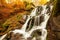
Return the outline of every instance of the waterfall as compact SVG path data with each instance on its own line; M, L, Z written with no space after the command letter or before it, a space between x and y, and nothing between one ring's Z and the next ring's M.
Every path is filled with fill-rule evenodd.
M27 19L24 25L22 26L22 28L19 30L19 29L16 29L14 31L10 31L13 32L15 35L17 33L23 34L24 40L27 40L27 38L32 37L31 35L32 35L32 34L35 30L40 30L41 31L41 35L38 36L37 37L33 37L32 40L46 40L46 37L47 37L47 30L46 30L46 25L47 25L48 20L50 16L49 14L51 14L52 6L49 6L49 8L46 8L47 7L47 5L42 5L42 6L39 6L39 7L37 6L36 8L32 10L32 11L30 15L29 14ZM33 21L32 20L34 18L34 22L32 28L30 29L30 27ZM4 35L0 38L0 40L3 40L3 39L7 34ZM27 29L27 32L26 30L28 23L29 22L29 26L28 26L29 28ZM31 21L29 22L30 19ZM41 10L41 8L43 9ZM50 9L49 8L50 8ZM48 9L49 9L49 10ZM38 11L37 11L38 10ZM50 10L50 11L49 11ZM48 11L49 11L49 12ZM29 29L30 29L30 30ZM29 31L28 31L29 30Z

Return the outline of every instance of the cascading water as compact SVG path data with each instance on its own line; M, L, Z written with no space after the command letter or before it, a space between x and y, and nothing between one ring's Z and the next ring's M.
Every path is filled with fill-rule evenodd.
M46 25L47 25L48 18L49 19L50 15L49 15L52 9L52 6L50 5L48 8L46 8L47 7L47 5L38 6L31 13L30 15L29 14L25 24L23 25L23 27L19 30L19 29L16 29L17 30L11 31L11 32L13 32L14 34L19 33L23 35L24 38L24 40L27 40L27 38L29 38L29 37L33 37L31 40L46 40L46 37L47 37L47 30L46 30ZM35 36L34 37L32 36L34 32L34 31L40 30L41 33L41 35ZM3 40L4 37L8 34L6 34L1 37L0 40ZM32 28L30 29L32 22L34 21ZM29 22L29 25L28 25L28 22ZM31 21L29 22L29 20ZM28 27L28 29L26 29ZM34 18L34 20L33 19ZM50 8L50 9L49 9ZM50 11L49 10L50 10ZM49 12L48 11L49 11ZM28 26L27 26L28 25ZM39 33L40 34L40 33Z

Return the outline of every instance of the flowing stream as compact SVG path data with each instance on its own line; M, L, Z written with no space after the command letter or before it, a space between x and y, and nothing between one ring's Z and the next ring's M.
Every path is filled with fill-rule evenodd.
M24 25L23 26L20 30L19 29L16 29L14 31L12 31L14 34L19 33L23 35L24 38L24 40L27 40L27 38L32 37L33 34L35 30L36 31L36 30L40 30L41 33L41 35L38 36L37 37L35 36L31 40L46 40L46 37L47 37L47 30L46 30L46 26L51 13L52 7L51 5L47 8L47 5L41 5L41 6L37 6L36 8L32 10L31 14L30 15L28 15L28 17ZM0 40L3 40L7 34L4 35L0 38ZM31 25L33 24L32 28L31 28ZM29 25L28 25L28 22L29 22ZM28 27L28 29L26 29ZM34 20L33 19L34 19ZM30 21L30 22L29 21ZM33 22L33 23L32 23ZM28 25L28 26L27 25ZM31 29L30 28L31 28Z

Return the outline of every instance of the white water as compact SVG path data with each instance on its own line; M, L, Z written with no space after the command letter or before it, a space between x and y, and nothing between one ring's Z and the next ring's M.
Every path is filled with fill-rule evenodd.
M37 6L31 13L31 15L29 15L27 20L26 21L26 22L19 31L19 29L17 29L11 32L14 32L14 34L19 33L24 35L22 36L26 39L24 40L27 40L28 37L31 37L32 32L38 29L40 29L42 33L42 34L43 35L39 36L40 40L46 40L47 34L47 30L45 29L49 18L50 16L48 12L47 14L48 9L46 9L46 5L41 6L43 7L43 10L40 15L36 16L36 14ZM38 21L38 25L40 26L35 26L36 20L35 21L34 19L34 24L33 28L29 31L27 32L25 31L27 26L28 21L34 16L35 16L35 20L38 16L38 18L41 16L44 15L44 21L40 23L42 24L39 25L39 19ZM4 39L7 34L6 34L4 35L0 38L0 40L3 40L3 37ZM35 36L32 40L36 40ZM52 10L52 6L51 9L49 10Z

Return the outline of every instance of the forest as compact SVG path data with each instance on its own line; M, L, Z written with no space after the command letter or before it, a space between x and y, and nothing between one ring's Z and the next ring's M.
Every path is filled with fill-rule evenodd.
M38 12L36 11L38 13L43 9L41 7L39 11L39 6L41 6L41 5L47 5L47 8L49 8L50 5L52 5L54 7L52 8L51 12L50 12L50 10L48 9L47 13L51 13L50 16L49 20L47 21L46 29L47 29L47 33L49 33L47 34L46 40L60 40L60 0L37 0L36 1L34 0L32 1L32 0L0 0L0 37L7 33L8 35L7 37L5 37L5 39L2 40L22 40L22 39L17 39L20 38L19 35L22 36L23 35L17 34L15 35L13 33L9 33L10 31L14 31L15 29L21 29L23 25L26 23L26 21L28 19L28 15L30 15L32 11L34 8L38 7L37 11L38 10ZM27 27L27 30L29 30L32 29L33 23L35 23L33 22L35 19L34 18L36 17L34 16L33 19L30 19L27 26L29 26L29 27ZM35 33L35 35L34 35L35 36L35 35L40 35L40 32L39 31ZM40 24L43 21L43 17L42 16L40 20L41 20ZM32 23L30 23L31 24L31 27L29 26L29 22L32 21ZM36 40L40 40L40 39L36 39ZM36 15L39 15L39 14L36 14ZM36 22L36 25L37 25L37 22ZM16 36L16 37L13 37ZM32 39L32 40L34 40ZM34 15L34 14L33 14ZM43 24L44 25L44 24ZM34 31L33 31L34 32ZM12 36L12 37L11 37ZM29 40L29 39L28 39ZM30 39L31 40L31 39Z

